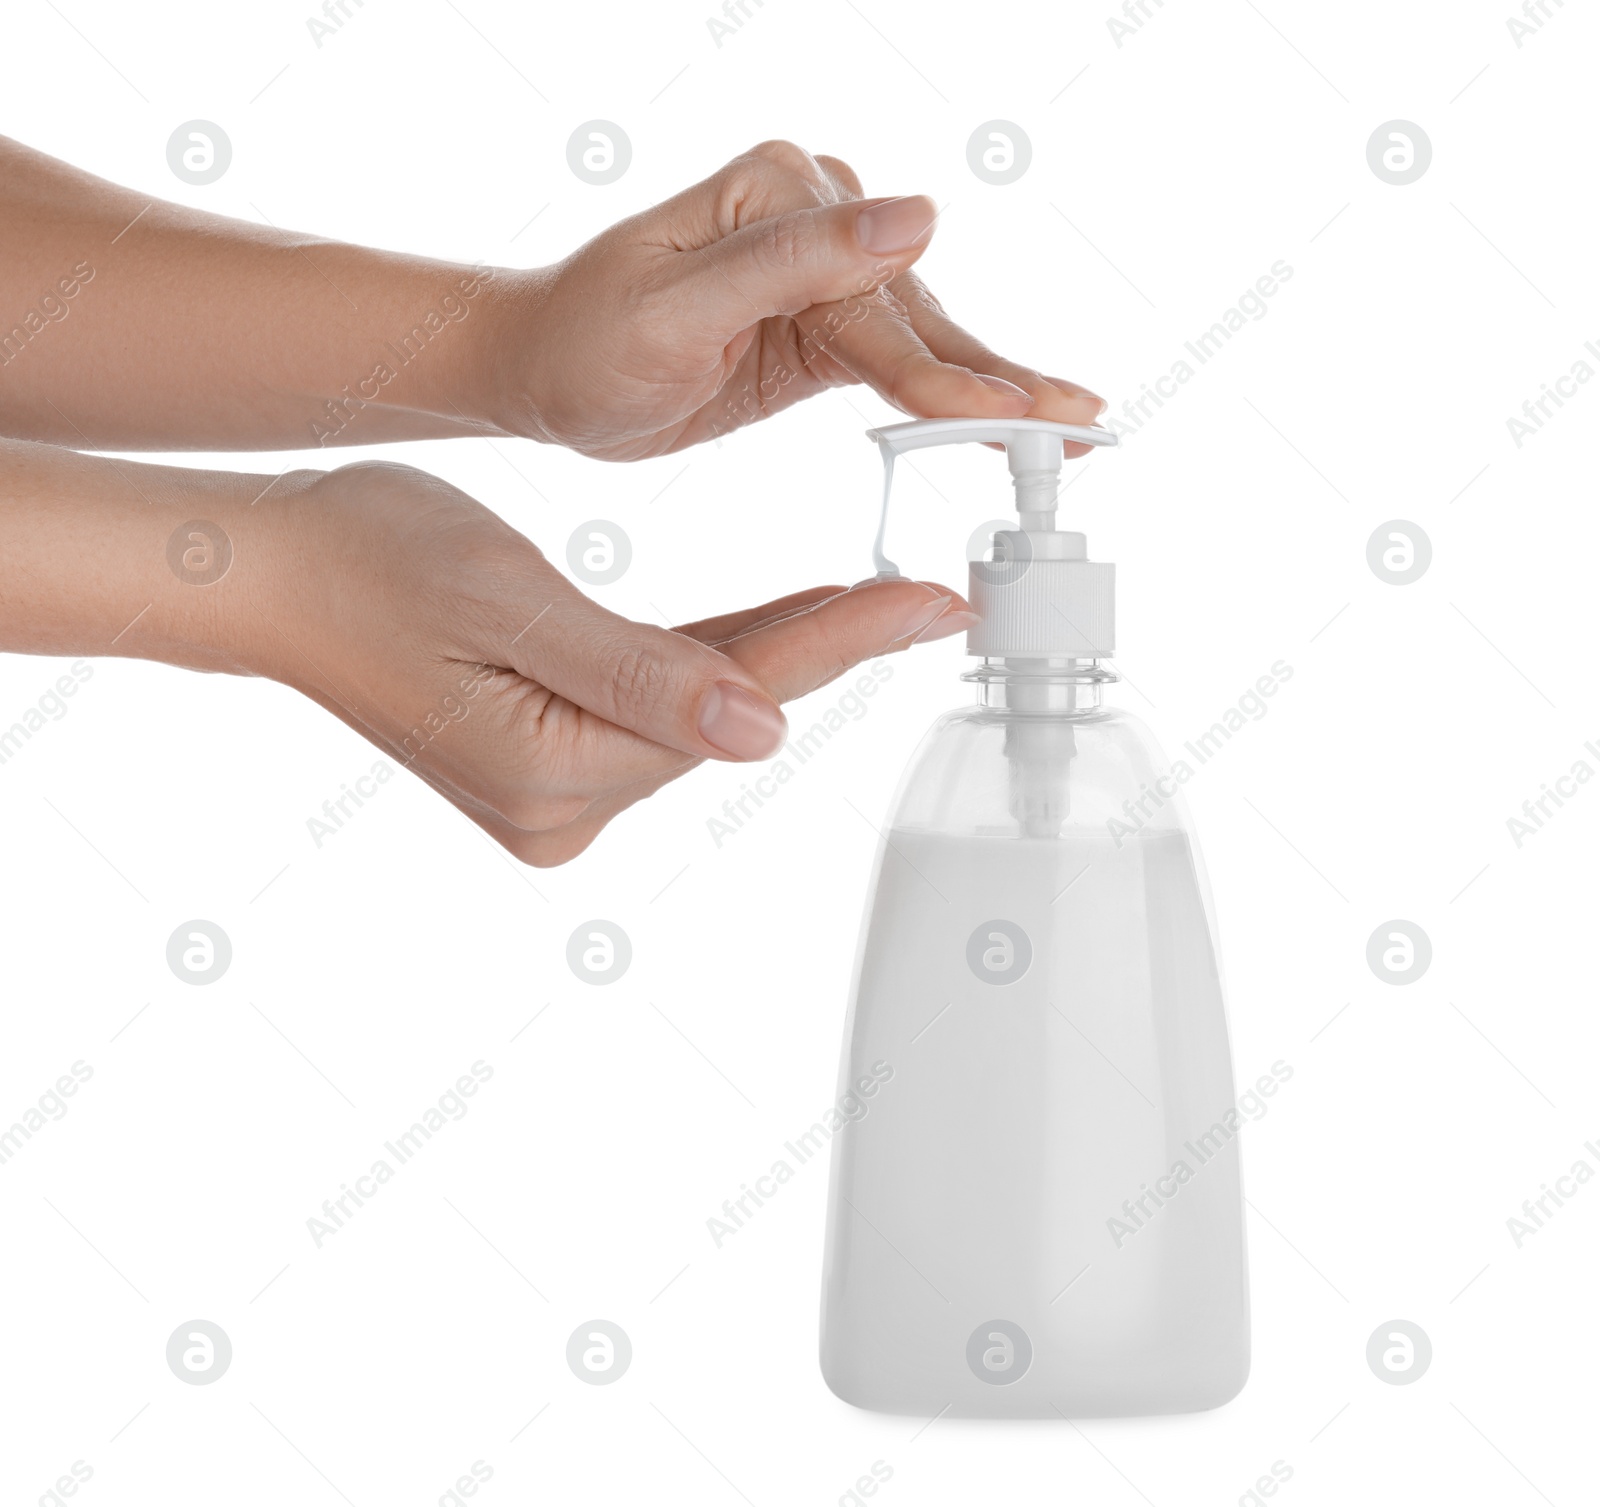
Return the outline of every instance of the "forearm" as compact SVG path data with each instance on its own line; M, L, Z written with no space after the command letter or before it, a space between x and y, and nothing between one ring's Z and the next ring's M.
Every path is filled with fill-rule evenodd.
M147 465L87 456L49 446L0 439L0 650L53 655L116 655L147 658L204 670L264 673L255 645L264 637L260 620L271 611L268 589L276 550L273 499L255 503L265 489L299 491L321 472L299 472L280 478Z
M537 295L541 274L454 264L362 248L233 220L149 199L0 137L0 434L82 447L117 449L303 448L503 432L496 409L499 357L508 326Z

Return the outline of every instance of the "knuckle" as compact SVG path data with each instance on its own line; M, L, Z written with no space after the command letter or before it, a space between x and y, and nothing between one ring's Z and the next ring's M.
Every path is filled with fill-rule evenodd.
M817 686L828 684L857 664L865 657L858 632L841 620L829 624L824 635L817 644L814 665Z
M611 680L614 709L623 716L636 717L651 707L667 693L668 674L660 659L646 648L636 643L620 647L612 664Z
M819 206L832 202L836 196L828 177L805 150L787 141L764 141L728 163L714 179L719 222L736 228L788 208Z
M794 143L783 139L770 139L757 144L748 155L761 159L775 167L815 184L821 184L824 174L816 159L806 150Z
M808 210L786 212L762 223L760 228L759 251L763 260L779 267L792 267L806 263L815 253L819 237L815 216Z
M819 167L847 198L860 198L863 194L863 187L859 177L850 165L838 158L822 154L815 159Z
M909 322L909 309L890 283L882 283L872 290L871 297L872 303L882 312L901 322Z
M892 404L908 411L914 392L925 380L930 369L938 365L926 356L912 348L903 351L895 358L891 369L881 378L885 392Z
M906 307L944 319L948 318L944 307L939 299L927 286L917 279L908 279L906 284L898 290L897 295Z

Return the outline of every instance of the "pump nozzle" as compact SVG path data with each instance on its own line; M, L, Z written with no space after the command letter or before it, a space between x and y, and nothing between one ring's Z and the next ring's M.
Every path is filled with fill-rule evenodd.
M987 561L969 562L969 601L982 620L967 636L968 654L1008 658L1097 658L1109 655L1113 642L1114 566L1088 561L1084 535L1056 530L1063 439L1095 446L1115 446L1118 437L1103 429L1031 419L997 420L956 418L912 421L866 431L879 447L885 470L884 498L874 556L880 577L900 574L883 551L894 460L902 452L961 443L999 444L1005 447L1020 528L996 532L995 541L1004 563L1000 568Z
M878 444L887 470L892 468L894 455L912 450L963 443L997 443L1005 447L1016 494L1016 506L1025 529L1053 530L1059 477L1063 459L1061 441L1069 440L1094 446L1115 446L1118 437L1100 428L1026 419L1000 421L977 419L937 419L905 422L867 431L868 436Z

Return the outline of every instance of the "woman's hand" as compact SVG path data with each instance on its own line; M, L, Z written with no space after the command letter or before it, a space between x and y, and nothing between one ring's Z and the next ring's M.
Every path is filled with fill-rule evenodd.
M291 473L242 523L254 536L236 547L237 588L244 606L245 665L300 689L427 781L520 859L539 866L565 862L587 847L611 818L706 758L753 761L777 752L787 732L778 703L807 693L868 658L962 630L976 619L947 588L909 581L819 588L670 630L621 618L582 596L523 535L455 487L410 467L365 462L328 473Z
M270 677L305 693L442 793L520 859L540 866L563 862L585 849L611 818L705 758L747 762L776 754L787 734L780 703L808 693L866 659L960 631L976 621L960 597L945 588L906 580L810 590L671 630L622 618L584 597L528 539L456 487L411 467L375 462L273 477L111 461L26 442L0 441L0 650L57 655L125 654L200 669Z
M0 388L0 434L90 449L297 449L480 434L543 438L607 460L655 456L722 435L831 386L861 382L913 417L1031 417L1091 423L1105 405L1082 387L1003 358L951 321L911 268L929 244L936 207L925 197L866 199L850 167L784 142L763 143L679 195L618 224L552 267L528 270L457 265L355 246L148 199L0 137L0 298L21 311L48 288L48 338L19 335L27 356L11 360Z
M782 141L764 142L682 194L616 225L546 272L510 277L498 291L502 345L494 361L501 406L490 416L498 427L616 461L677 451L763 418L826 388L858 382L917 417L1031 417L1090 424L1106 404L1081 386L1002 358L954 322L911 269L935 230L935 204L925 197L863 200L861 183L847 164ZM1083 455L1089 447L1067 444L1066 454Z

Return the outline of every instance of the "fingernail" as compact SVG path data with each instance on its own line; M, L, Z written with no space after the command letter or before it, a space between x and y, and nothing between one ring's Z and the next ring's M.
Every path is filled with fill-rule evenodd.
M1009 397L1020 397L1032 403L1032 396L1026 390L1019 386L996 376L979 373L974 373L978 381L990 388Z
M975 627L982 620L977 613L965 610L957 610L946 613L931 623L914 639L912 643L925 643L955 635Z
M700 734L707 742L735 759L754 760L770 757L783 745L787 735L787 720L775 704L757 697L731 682L714 683L703 702L698 727Z
M880 254L891 253L909 249L930 235L937 218L937 206L927 196L911 196L893 199L861 209L856 216L855 227L858 240L865 251Z
M942 595L935 599L920 601L908 610L889 640L890 646L913 640L943 613L953 599L947 595Z
M1109 406L1106 399L1079 384L1063 379L1047 376L1045 380L1069 395L1081 395L1091 399L1099 405L1097 413L1104 413Z

